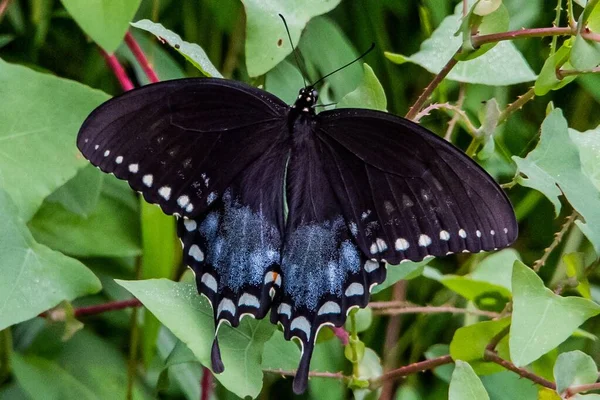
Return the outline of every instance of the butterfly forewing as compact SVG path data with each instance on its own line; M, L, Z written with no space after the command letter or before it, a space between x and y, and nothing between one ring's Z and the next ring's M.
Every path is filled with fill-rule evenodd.
M317 125L323 159L327 161L326 171L342 207L348 223L356 233L356 239L364 253L379 260L384 259L395 265L405 259L417 261L429 255L436 256L459 252L476 252L504 247L513 242L517 234L517 224L509 201L494 180L465 154L418 125L388 114L369 110L341 110L319 113Z

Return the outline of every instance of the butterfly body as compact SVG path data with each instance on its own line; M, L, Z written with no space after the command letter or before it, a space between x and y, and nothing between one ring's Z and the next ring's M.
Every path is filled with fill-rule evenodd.
M504 193L487 173L459 150L417 124L383 112L360 109L341 109L315 113L318 94L312 86L302 89L291 107L267 92L233 81L209 78L168 81L140 88L108 101L90 115L79 132L78 147L95 166L125 180L149 202L159 204L165 213L178 215L178 234L183 244L184 262L194 270L199 292L206 296L212 304L216 328L224 321L236 327L244 314L263 319L269 311L271 321L282 325L286 339L299 338L303 352L293 389L299 393L306 388L311 355L319 328L326 325L342 326L350 309L367 305L371 288L386 279L385 261L393 264L459 252L476 252L508 246L518 235L513 210ZM223 371L216 336L212 355L213 371Z

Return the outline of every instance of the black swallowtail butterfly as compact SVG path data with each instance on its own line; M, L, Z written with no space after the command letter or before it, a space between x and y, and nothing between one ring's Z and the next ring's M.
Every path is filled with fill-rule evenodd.
M305 390L314 343L320 327L327 325L342 326L351 307L366 307L371 288L385 280L385 265L460 252L479 252L509 246L516 238L518 229L511 203L495 181L464 153L416 123L387 113L364 109L338 109L315 113L318 93L311 85L302 89L292 107L268 92L229 79L195 78L161 82L139 88L107 101L90 114L78 134L77 145L85 157L105 172L125 180L149 202L158 204L165 213L178 216L178 234L183 244L185 262L195 273L198 290L208 298L214 310L215 327L225 320L235 327L244 314L263 319L269 311L272 323L282 323L285 339L298 338L302 346L302 358L293 384L296 394ZM212 370L218 373L224 370L216 337L212 349Z

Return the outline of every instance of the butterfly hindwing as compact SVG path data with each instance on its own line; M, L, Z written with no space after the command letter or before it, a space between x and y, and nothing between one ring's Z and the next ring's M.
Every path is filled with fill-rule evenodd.
M505 194L488 174L462 152L420 126L404 119L372 110L341 109L318 114L317 129L322 156L328 165L325 169L363 252L377 259L396 264L405 259L417 261L427 256L440 256L451 253L485 251L507 246L517 237L517 226L511 206Z
M126 93L101 105L86 120L79 133L77 144L84 156L103 171L128 181L132 188L142 193L147 201L160 205L164 212L189 217L200 215L214 201L222 195L233 178L266 151L281 135L287 106L277 98L265 92L234 81L204 78L168 81L146 86Z

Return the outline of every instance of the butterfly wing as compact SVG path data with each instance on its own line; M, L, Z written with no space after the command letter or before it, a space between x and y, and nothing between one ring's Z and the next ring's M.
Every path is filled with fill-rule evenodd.
M298 123L293 132L294 142L288 163L286 182L288 212L281 265L283 284L273 304L271 315L272 322L283 324L285 339L298 338L302 346L302 357L294 382L294 391L301 394L306 388L310 361L317 333L323 325L341 326L345 321L347 313L351 307L365 307L368 302L370 287L385 280L385 264L369 260L361 251L353 236L342 212L344 208L336 195L325 171L326 166L310 123Z
M319 114L317 132L329 180L343 208L343 214L355 233L355 238L363 252L370 257L397 265L403 260L419 261L427 256L439 256L451 253L487 251L508 246L517 238L518 228L511 204L497 183L477 164L457 148L415 123L389 114L371 110L353 109L340 109Z
M102 170L128 181L132 188L141 192L147 201L160 205L164 212L178 215L178 233L183 245L184 260L195 272L198 289L212 303L216 328L225 320L236 327L244 313L263 318L271 306L271 297L281 283L279 263L283 228L283 194L285 163L289 152L287 120L288 107L274 96L238 82L214 79L186 79L153 84L126 93L103 104L90 115L80 130L77 143L83 155ZM212 357L213 371L220 372L224 370L215 334Z

